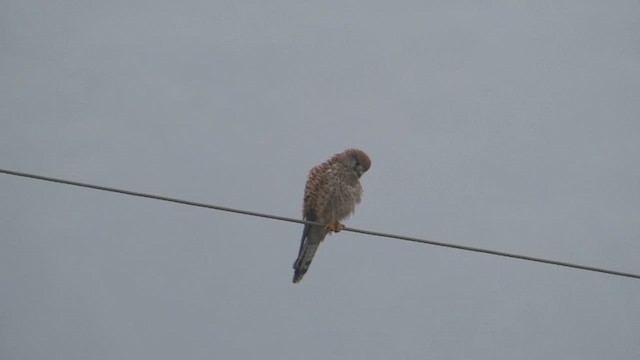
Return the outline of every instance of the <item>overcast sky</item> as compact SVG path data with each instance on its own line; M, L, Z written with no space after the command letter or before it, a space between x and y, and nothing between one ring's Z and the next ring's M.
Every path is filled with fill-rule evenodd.
M28 172L231 207L299 218L307 170L346 148L359 147L369 154L374 165L363 177L364 199L346 226L529 255L640 274L640 1L427 2L423 1L8 1L0 5L0 168ZM43 182L0 174L0 359L430 359L640 359L640 280L344 232L327 238L301 284L290 283L303 226L294 224Z

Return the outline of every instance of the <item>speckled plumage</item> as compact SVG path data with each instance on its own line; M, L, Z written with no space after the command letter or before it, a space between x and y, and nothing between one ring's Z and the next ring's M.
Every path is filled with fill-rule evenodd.
M371 166L371 162L367 154L360 150L350 149L335 155L327 161L313 168L309 173L305 189L303 208L303 219L328 225L326 227L305 225L298 257L293 266L295 271L293 279L294 284L299 282L306 272L319 245L333 228L336 232L340 230L339 223L350 216L354 211L356 205L361 201L362 189L359 179Z

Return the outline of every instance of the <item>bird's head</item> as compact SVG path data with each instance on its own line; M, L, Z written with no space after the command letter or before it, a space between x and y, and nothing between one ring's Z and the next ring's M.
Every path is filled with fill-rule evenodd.
M364 151L357 149L350 149L343 152L346 156L347 166L355 172L358 178L362 176L371 166L371 161L368 155Z

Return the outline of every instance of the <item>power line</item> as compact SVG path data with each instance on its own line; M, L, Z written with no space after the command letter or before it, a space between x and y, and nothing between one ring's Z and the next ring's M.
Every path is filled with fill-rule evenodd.
M262 213L231 208L203 203L132 191L98 185L67 180L9 170L0 169L0 173L22 177L81 187L127 195L140 197L211 209L276 220L304 224L324 226L320 223ZM460 245L417 238L359 229L346 227L342 230L368 235L395 239L450 248L493 255L572 268L618 276L640 279L640 275L601 268L570 263L492 250Z

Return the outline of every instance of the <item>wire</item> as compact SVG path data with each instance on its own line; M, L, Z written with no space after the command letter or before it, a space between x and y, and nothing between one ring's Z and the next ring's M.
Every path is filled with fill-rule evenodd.
M97 185L26 173L9 170L0 169L0 173L22 177L57 183L134 196L205 208L282 221L312 225L323 226L325 225L320 223L262 213L231 208L203 203L132 191ZM368 235L395 239L425 244L505 257L560 266L618 276L640 279L640 275L601 268L570 263L504 252L429 240L360 229L346 227L342 230Z

